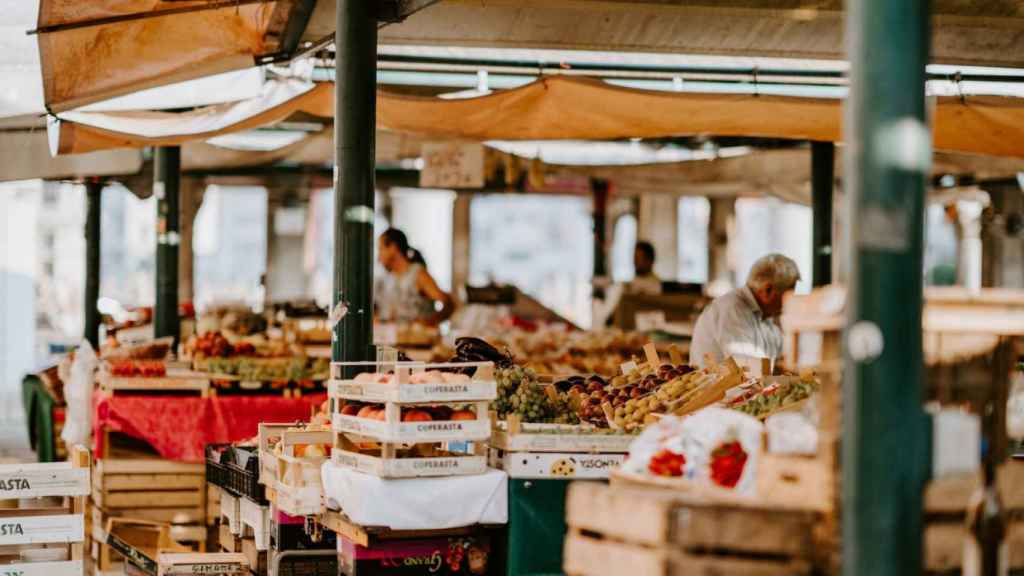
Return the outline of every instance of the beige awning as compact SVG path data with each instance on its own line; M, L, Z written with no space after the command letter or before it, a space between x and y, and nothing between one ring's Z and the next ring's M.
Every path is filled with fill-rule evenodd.
M377 92L378 128L430 137L457 138L477 140L566 139L599 140L697 135L740 136L826 141L841 140L842 100L762 95L667 92L624 88L586 77L547 77L522 87L481 97L455 100ZM333 84L273 86L258 100L203 108L180 114L157 112L129 113L66 113L55 137L57 153L77 153L119 147L174 145L278 122L297 111L324 117L333 116ZM940 97L936 99L933 130L935 149L998 156L1024 157L1024 99L1000 96L970 96L966 98Z
M280 35L288 21L294 2L289 0L245 2L185 0L171 2L163 0L40 0L38 24L39 48L46 106L57 112L152 87L253 66L258 57L276 52L279 48Z

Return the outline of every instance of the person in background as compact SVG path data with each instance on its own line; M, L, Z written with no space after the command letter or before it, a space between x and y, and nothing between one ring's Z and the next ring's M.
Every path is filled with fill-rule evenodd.
M650 242L644 241L640 241L636 243L634 255L635 280L651 280L660 282L660 280L653 270L656 258L656 254L654 246Z
M379 237L378 259L387 273L375 283L375 305L378 319L384 322L419 323L436 326L451 316L454 310L454 302L451 296L440 289L427 270L424 259L418 251L410 247L406 235L398 229L390 228ZM441 310L437 309L436 303L441 303Z
M713 301L702 313L696 323L690 350L690 365L704 367L706 355L710 355L717 362L728 356L737 355L759 358L779 358L783 353L783 335L777 318L781 315L783 295L794 288L800 278L798 267L792 259L779 254L770 254L757 260L749 273L746 285L735 289Z
M635 272L634 279L628 284L628 291L632 293L649 294L660 294L662 286L660 278L653 271L656 258L655 248L650 242L640 241L636 243L634 254L634 266Z

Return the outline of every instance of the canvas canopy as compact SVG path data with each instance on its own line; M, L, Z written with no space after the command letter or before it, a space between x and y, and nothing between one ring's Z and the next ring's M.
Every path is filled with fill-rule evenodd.
M522 87L479 97L455 100L377 92L377 127L421 136L479 140L532 140L565 139L598 140L696 135L741 136L839 142L841 138L842 100L832 99L740 94L708 94L643 90L619 87L592 78L549 76ZM291 81L269 85L259 98L180 113L150 112L98 113L75 112L64 114L51 126L52 150L59 154L78 153L114 148L178 144L275 123L299 111L326 118L333 115L333 85ZM934 147L939 150L999 156L1024 157L1024 98L973 95L968 97L937 97L933 117Z

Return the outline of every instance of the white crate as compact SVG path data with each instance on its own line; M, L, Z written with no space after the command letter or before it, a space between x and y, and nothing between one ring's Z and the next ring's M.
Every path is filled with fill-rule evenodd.
M490 445L505 451L520 452L569 452L592 453L628 453L630 445L638 435L617 433L610 431L600 432L591 427L576 425L542 424L520 424L516 426L510 426L505 422L499 422L493 430Z
M386 419L381 421L336 413L332 415L332 428L337 431L363 438L382 442L410 444L429 442L466 441L477 441L489 439L491 432L491 423L487 412L488 402L479 402L476 409L477 420L454 420L401 422L398 404L387 404L385 408Z
M227 518L230 534L237 536L241 535L242 529L240 518L240 499L225 490L221 490L220 499L220 514L222 518Z
M26 516L6 515L6 511L0 515L0 546L32 544L50 544L83 542L84 538L84 517L80 514L69 514L38 516ZM9 511L17 514L18 510Z
M621 466L627 454L617 453L604 454L507 452L491 449L491 465L504 470L510 478L521 479L607 479L611 471Z
M89 468L73 467L69 461L60 463L0 465L0 500L34 498L53 496L88 496L91 490Z
M71 561L41 562L8 564L0 566L0 576L82 576L84 569L83 560L69 560Z
M288 486L277 482L271 489L273 502L276 509L291 516L303 516L320 515L324 510L322 485L312 485L301 487Z
M261 505L247 498L240 498L240 520L242 525L253 530L255 546L258 551L263 551L269 549L270 519L270 511L269 506Z
M385 478L408 478L484 474L487 469L487 460L484 456L470 455L428 457L422 458L386 458L335 448L332 454L332 459L335 464L352 468L362 472Z
M407 404L416 403L462 403L497 399L497 385L495 381L476 380L463 383L438 383L418 384L398 383L390 384L357 382L353 380L332 380L329 384L329 397L350 400L381 403L390 402Z

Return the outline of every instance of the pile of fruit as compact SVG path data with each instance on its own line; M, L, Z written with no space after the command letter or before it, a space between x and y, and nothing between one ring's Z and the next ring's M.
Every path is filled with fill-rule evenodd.
M818 390L820 384L810 375L780 380L764 386L756 384L751 386L743 393L729 401L728 407L761 419L765 418L780 409L800 402L808 398Z
M412 406L402 408L399 415L402 422L451 421L460 421L477 420L477 413L469 408L454 409L449 406ZM342 415L381 421L387 420L384 405L371 403L347 402L341 409Z
M540 383L537 374L531 369L518 366L509 366L495 371L498 393L498 397L492 405L500 419L506 419L509 414L518 415L524 423L538 423L579 424L579 415L572 407L567 393L559 391L554 387Z
M606 381L599 376L592 376L586 379L575 377L556 384L561 387L567 383L581 420L599 426L610 426L605 409L606 403L615 427L630 429L641 426L648 414L665 410L668 406L678 404L699 388L701 372L696 372L688 365L663 364L656 369L642 363L636 369Z
M111 360L107 362L108 371L112 376L121 377L162 377L166 376L166 366L164 360L122 360Z

